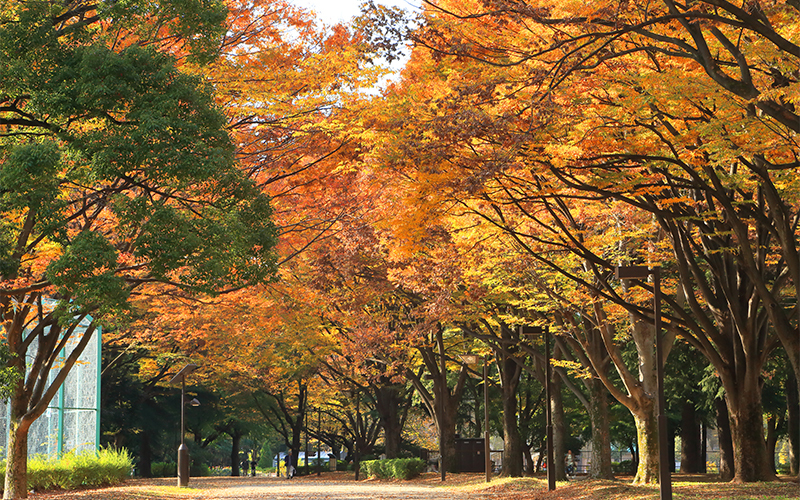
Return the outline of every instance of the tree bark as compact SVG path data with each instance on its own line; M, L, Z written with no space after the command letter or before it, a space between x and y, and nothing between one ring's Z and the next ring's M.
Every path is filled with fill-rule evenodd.
M140 440L139 467L139 474L141 477L148 478L152 477L152 449L150 443L150 438L149 433L146 429L141 431Z
M240 450L241 434L237 433L231 433L232 445L230 457L231 463L231 476L240 476L240 467L239 454Z
M701 473L701 449L700 428L694 403L686 401L682 406L681 421L681 461L680 472L691 473Z
M511 356L502 355L500 365L501 382L503 398L503 417L504 447L502 475L506 477L521 477L523 472L522 447L521 438L518 425L518 415L517 392L522 371L518 363Z
M565 458L566 454L565 443L566 436L565 415L561 390L561 381L559 377L554 377L551 383L551 412L553 424L553 440L555 476L557 481L563 481L567 480Z
M13 416L13 406L12 408L12 417L9 422L8 447L9 459L5 477L4 499L8 499L27 498L27 436L30 424L26 419Z
M607 391L600 380L592 379L589 384L591 389L590 398L590 417L592 432L591 438L592 448L589 476L595 479L613 479L610 437L610 432L608 412Z
M735 400L726 392L726 399L728 404L731 433L733 443L734 473L733 482L750 482L778 480L770 464L774 463L774 458L767 455L760 390L753 390L749 392L743 390ZM757 387L758 383L757 378L753 381Z
M734 469L733 458L734 452L731 434L730 421L728 414L728 409L724 399L719 398L714 400L717 413L717 426L720 454L720 463L719 468L720 480L725 481L729 481L733 479L734 475Z
M766 439L767 457L773 457L773 459L770 463L773 473L777 474L777 470L775 466L774 458L778 439L778 432L781 425L782 418L775 415L770 415L767 420L766 429Z
M387 385L376 388L375 392L376 400L376 408L380 417L380 424L383 430L386 458L391 459L399 457L402 440L402 433L405 413L408 407L404 388L393 385Z
M798 393L798 387L797 380L793 371L789 371L786 387L788 412L788 426L789 430L788 437L790 444L790 472L792 476L797 476L800 471L800 441L800 396Z
M658 431L656 414L654 410L655 404L654 400L642 399L641 406L637 411L632 411L637 429L637 444L639 461L633 483L638 484L657 483L659 476L659 448Z

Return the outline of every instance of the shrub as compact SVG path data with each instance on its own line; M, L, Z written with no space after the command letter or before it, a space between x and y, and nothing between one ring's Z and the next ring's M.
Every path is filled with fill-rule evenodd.
M635 469L634 464L631 460L624 460L618 463L612 463L612 469L614 473L629 474L635 473Z
M152 477L177 477L177 463L173 462L153 462L151 465L151 473Z
M425 468L425 461L418 458L409 458L407 459L375 460L362 462L360 472L367 477L388 478L404 479L405 480L412 478L420 474Z
M28 463L28 489L33 490L62 489L75 489L83 487L94 487L118 484L126 479L130 474L132 466L132 459L126 450L103 449L98 453L66 454L59 459L52 459L40 456L32 458ZM0 474L5 474L5 461L0 466Z
M190 467L190 476L195 477L207 477L211 475L211 471L207 464L200 463L192 463ZM177 469L176 471L176 477L177 475Z
M417 476L425 470L426 465L425 461L419 458L402 458L387 461L387 466L389 469L389 475L394 478L407 480Z

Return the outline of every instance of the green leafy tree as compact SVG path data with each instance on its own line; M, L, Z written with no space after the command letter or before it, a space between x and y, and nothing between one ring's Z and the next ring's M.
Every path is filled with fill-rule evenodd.
M3 1L0 16L0 169L0 307L2 327L11 355L5 366L23 373L28 352L28 375L14 384L10 399L9 454L3 498L26 498L27 429L44 411L99 325L121 324L130 310L129 299L138 289L157 284L186 291L210 293L267 281L273 276L275 235L269 202L237 169L223 115L215 108L210 90L197 78L181 73L175 59L207 60L222 33L226 8L218 2L113 2L92 4ZM70 346L65 361L57 363L57 353ZM77 326L82 320L89 323L84 333ZM46 297L57 299L50 307Z

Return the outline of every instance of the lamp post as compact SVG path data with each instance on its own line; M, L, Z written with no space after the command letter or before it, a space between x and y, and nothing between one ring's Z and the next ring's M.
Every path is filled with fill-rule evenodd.
M616 266L615 277L619 279L645 279L649 276L653 275L654 303L654 320L655 340L658 413L657 418L658 427L660 500L672 500L671 474L668 462L669 458L668 450L667 423L665 412L664 379L662 357L660 304L661 300L660 279L660 267L649 268L645 266Z
M441 374L440 415L439 441L440 455L440 464L441 480L443 483L446 479L445 442L445 435L444 431L446 406L445 405L445 396L448 392L447 385L446 362L442 329L438 327L437 332L437 341L439 349L441 366L440 367Z
M484 456L485 478L485 482L490 482L492 473L490 453L491 453L490 445L489 416L488 404L489 400L488 393L488 360L486 356L470 355L461 355L462 360L469 365L477 365L479 360L483 361L484 408ZM478 418L476 414L476 419Z
M316 475L320 476L321 459L320 454L321 429L321 406L318 409L318 415L317 438L316 463Z
M556 483L552 417L551 400L551 360L549 342L550 339L549 326L519 326L519 332L520 336L544 336L546 361L545 372L546 412L547 457L547 468L548 490L552 491L556 489Z
M185 383L186 377L198 368L198 365L189 363L185 366L170 380L170 385L180 381L181 383L181 407L180 426L181 442L178 451L178 487L187 487L189 480L189 457L188 448L185 444L185 408L186 404L185 395ZM198 406L200 402L194 399L190 402L194 406Z

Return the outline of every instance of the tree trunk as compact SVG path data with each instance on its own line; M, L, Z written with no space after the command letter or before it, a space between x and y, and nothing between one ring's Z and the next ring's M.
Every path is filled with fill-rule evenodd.
M139 470L139 476L146 478L152 478L152 449L150 443L150 438L148 430L142 430L140 437Z
M237 433L234 433L231 435L232 439L232 445L230 457L231 461L231 476L240 476L240 467L239 454L240 448L241 434Z
M12 417L9 421L8 438L8 465L6 469L4 492L3 499L10 499L27 498L27 438L28 432L31 422L27 422L25 418L16 418Z
M687 401L682 405L681 422L681 461L680 472L684 473L701 473L701 439L700 426L698 421L695 407L693 403Z
M637 411L633 412L637 432L638 464L636 474L633 483L638 484L657 483L659 476L659 448L657 418L654 409L655 401L643 398Z
M521 372L519 365L512 357L502 355L501 377L503 412L504 447L502 475L506 477L521 477L523 472L522 447L521 438L518 425L518 410L517 393Z
M777 479L772 465L774 458L767 455L761 399L761 394L758 377L747 373L753 380L746 381L743 385L751 390L740 390L736 399L732 398L730 392L726 392L726 400L728 404L731 433L733 443L734 473L733 482L740 482L773 481Z
M798 394L798 383L793 371L789 371L786 387L786 392L788 411L788 437L790 444L790 471L791 475L796 477L800 472L799 462L800 456L800 397Z
M591 438L592 450L590 461L589 477L596 479L613 479L610 437L610 431L608 413L607 391L600 380L593 379L590 383L591 390L590 397L590 419L592 430Z
M707 473L707 445L708 441L707 428L708 430L706 422L701 422L701 436L700 441L701 445L700 450L700 464L699 472L704 474Z
M565 443L566 435L565 417L561 387L561 379L555 376L551 384L551 412L553 424L553 440L555 476L557 481L563 481L567 480L565 458L566 454Z
M720 454L720 463L719 468L720 480L725 481L733 480L734 474L733 454L734 453L727 405L724 400L719 398L714 400L717 413L717 426Z
M451 408L450 405L446 405L445 414L443 419L444 429L439 429L442 433L444 457L444 461L447 472L455 472L456 458L455 440L456 416L456 412L455 408Z
M382 386L377 388L375 392L376 398L376 408L380 417L381 428L383 429L386 458L391 459L398 458L402 441L403 420L404 420L401 410L404 412L407 406L403 388L396 386Z
M675 439L677 431L668 423L667 441L668 447L669 473L676 473L675 466Z
M523 445L523 453L525 465L525 471L526 475L532 475L535 471L535 464L533 461L531 450L531 447L527 446L528 445Z

